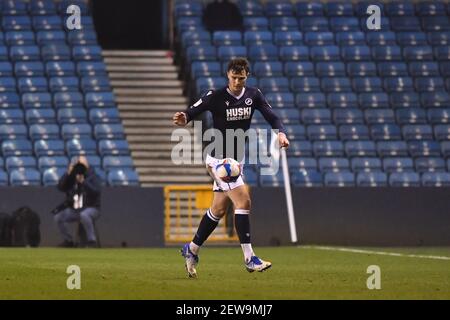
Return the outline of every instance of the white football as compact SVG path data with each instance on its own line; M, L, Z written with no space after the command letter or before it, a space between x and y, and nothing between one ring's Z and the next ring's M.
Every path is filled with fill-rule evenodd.
M239 177L241 173L241 167L239 162L231 158L226 158L221 161L217 166L216 164L216 174L219 178L225 182L231 182L236 181Z

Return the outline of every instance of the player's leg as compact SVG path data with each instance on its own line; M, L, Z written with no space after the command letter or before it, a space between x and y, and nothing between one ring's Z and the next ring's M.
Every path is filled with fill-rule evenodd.
M228 197L232 200L235 208L235 227L240 241L244 256L246 267L249 272L258 271L263 271L271 267L271 262L260 260L255 254L251 244L250 221L251 202L250 195L247 185L241 185L227 192Z

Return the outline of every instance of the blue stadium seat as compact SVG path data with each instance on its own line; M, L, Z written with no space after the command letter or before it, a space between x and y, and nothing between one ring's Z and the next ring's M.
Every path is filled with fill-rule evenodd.
M360 24L358 18L354 17L331 17L329 23L330 25L330 29L334 32L351 32L360 31Z
M94 125L100 123L120 123L120 116L117 108L92 108L89 112L89 118L90 122Z
M31 15L35 16L38 15L45 15L56 14L56 8L55 3L51 0L33 0L31 1L30 1L28 9Z
M55 124L34 124L30 126L29 131L29 136L34 142L34 140L43 139L59 139L60 137L60 133L59 126Z
M427 122L426 113L424 109L414 108L406 108L402 109L398 109L395 111L396 115L397 123L401 125L406 124L424 124Z
M49 81L49 85L51 93L64 92L71 91L78 92L79 90L79 81L78 77L73 76L71 77L51 77Z
M382 171L382 163L380 159L379 158L365 157L357 157L351 159L351 167L352 171L356 173L363 172L378 172Z
M15 109L9 108L7 109L0 109L0 124L22 124L24 121L24 114L22 110L20 109Z
M372 139L377 140L401 140L401 131L399 126L395 124L376 124L371 126L370 130Z
M389 173L396 172L409 172L414 171L414 164L412 159L407 157L394 157L390 158L384 158L383 161L383 167L384 171Z
M389 46L396 45L396 35L394 32L388 31L379 31L375 32L368 32L366 35L367 44L371 46L371 47L380 46Z
M219 77L221 74L221 66L220 62L204 61L196 61L191 64L191 71L192 79L195 79L201 77Z
M226 81L224 77L201 77L196 80L196 90L197 96L198 96L210 90L218 89L226 85ZM266 91L262 89L261 87L261 90Z
M71 51L69 46L65 44L61 43L57 43L55 44L51 43L51 44L44 45L41 50L42 54L42 59L45 61L64 61L71 60Z
M11 77L6 77L4 78L0 78L0 88L1 88L3 92L8 92L15 93L16 91L16 82L15 78Z
M450 173L444 172L425 172L427 173L423 173L421 178L422 186L427 187L449 187L450 185Z
M182 34L187 31L204 31L204 28L202 24L202 20L201 17L181 17L177 19L175 28L176 28L178 35Z
M324 94L322 93L300 93L296 95L296 106L301 109L304 108L326 108L326 99Z
M316 172L318 171L308 170L309 171L303 170L299 170L292 175L292 181L295 186L302 187L322 187L323 185L323 180L322 173Z
M345 46L341 47L341 53L340 51L341 56L344 61L344 62L359 61L366 61L371 60L371 54L370 49L368 46L362 45L358 45L356 46Z
M67 33L67 38L68 42L71 46L82 45L96 45L97 43L97 37L95 31L91 30L73 30L68 32Z
M95 140L87 138L78 139L74 138L76 139L71 139L67 141L66 141L65 145L67 153L68 153L69 157L72 157L76 155L96 155L97 153L97 144Z
M38 46L32 45L28 45L30 46L11 46L10 48L10 52L9 56L11 61L13 62L22 61L33 61L40 60L40 50Z
M321 80L321 87L322 91L326 93L341 92L347 92L351 91L351 84L349 78L345 77L323 77Z
M380 46L378 45L371 48L373 58L376 62L389 61L398 61L402 60L402 52L400 47L395 45Z
M433 130L431 126L422 124L419 124L415 125L404 125L402 129L403 136L405 140L432 140L433 138Z
M55 108L55 109L66 108L64 107L77 108L83 108L84 106L83 100L83 96L81 93L77 92L56 92L53 96L53 101Z
M315 67L316 75L319 77L342 77L346 76L345 69L345 64L341 62L317 62Z
M100 91L112 91L111 85L108 77L106 76L86 76L88 77L83 77L81 78L81 82L80 84L82 92L87 93L87 92Z
M389 101L393 108L418 108L420 107L420 103L419 96L417 93L413 92L394 92L389 94Z
M83 61L78 63L77 62L76 70L78 74L82 77L89 76L105 76L107 75L107 71L105 63L102 61Z
M210 32L202 30L196 30L192 31L186 31L182 33L181 40L182 48L185 49L190 46L194 46L211 45L211 37Z
M237 31L214 31L212 34L212 41L213 45L218 46L238 46L242 45L242 36L241 32Z
M253 69L253 74L257 77L268 77L273 76L277 77L279 76L283 76L283 66L281 62L277 61L269 61L265 62L259 61L254 64Z
M245 17L243 18L243 22L244 28L248 31L267 31L269 27L269 22L267 18L265 17Z
M432 124L441 124L450 123L450 108L445 108L447 109L441 108L438 108L434 109L429 109L427 112L427 118L429 123Z
M311 60L315 62L322 61L339 61L340 57L340 51L338 46L331 45L329 46L314 46L310 48L310 54Z
M284 63L284 73L287 77L308 76L314 76L314 64L308 61L307 62L299 61L288 61Z
M303 35L301 32L297 31L276 31L274 34L274 44L280 47L283 46L303 45Z
M339 135L340 139L345 141L348 140L369 140L369 130L367 126L363 124L349 124L347 125L343 125L339 126Z
M130 149L127 140L100 140L98 143L98 147L99 153L103 158L103 156L114 155L130 155Z
M449 16L435 16L433 17L421 17L420 19L422 27L422 29L426 32L446 31L450 31L450 23L448 17Z
M439 68L442 75L443 76L448 78L449 76L450 78L450 61L446 62L440 62L439 64Z
M433 59L433 51L431 46L423 45L425 46L407 46L403 48L403 56L406 62L415 61L428 61Z
M332 125L309 125L307 128L307 135L310 140L337 140L337 131L336 126Z
M408 156L408 147L406 142L404 141L378 141L377 144L377 151L379 156L382 157L403 157Z
M38 77L44 76L44 66L42 62L35 61L31 62L27 62L21 61L15 64L14 68L14 72L17 78L18 77L35 77L40 76Z
M125 137L125 133L122 124L96 124L94 127L94 135L97 140L104 139L124 139Z
M324 17L312 16L313 17L307 16L309 17L302 17L299 22L300 28L300 30L304 32L315 31L329 31L329 26L328 19Z
M414 3L413 3L409 1L403 1L405 0L401 1L394 1L386 3L385 7L385 11L386 15L391 17L394 16L414 16L415 14L415 10Z
M32 154L32 146L30 141L25 139L18 139L16 140L6 140L1 143L1 148L3 157L16 156L31 156Z
M267 1L264 9L266 16L270 17L289 16L293 15L293 11L294 9L291 2L289 1Z
M264 44L266 45L255 45L249 46L248 51L248 58L254 61L273 61L278 59L278 49L279 48L274 45L268 44Z
M320 91L320 87L319 80L317 77L295 77L290 79L290 86L291 90L295 93L306 92L318 92Z
M309 124L330 124L331 122L331 113L329 109L308 108L304 108L302 109L301 110L301 118L303 123L308 125Z
M137 172L133 170L127 169L113 169L115 170L110 170L107 175L108 184L111 186L139 186L139 178Z
M6 168L9 173L13 170L21 168L35 168L36 166L36 158L33 156L11 156L6 158L5 164L5 168Z
M4 169L0 169L0 186L6 186L8 185L9 177L8 179L8 174L4 171L2 170Z
M373 62L349 62L346 67L348 75L351 77L372 77L377 75L377 68L375 63Z
M305 140L306 138L306 130L304 126L303 125L295 124L286 124L285 126L286 134L290 140Z
M358 106L358 102L357 98L355 94L351 92L347 92L349 93L331 93L327 94L327 103L330 108L357 108Z
M446 31L440 31L436 32L431 32L427 33L427 36L429 44L433 46L445 46L450 44L450 32Z
M54 15L45 15L41 16L33 16L32 19L32 23L33 29L39 32L42 31L61 31L62 27L62 20L60 16Z
M55 123L55 112L53 109L47 108L41 108L37 109L30 109L26 110L25 117L26 121L28 125L37 124L50 124Z
M327 172L324 176L324 183L326 187L350 187L355 186L355 177L353 173L349 172Z
M323 16L324 12L323 11L323 5L321 2L317 1L312 1L314 2L297 2L295 3L296 11L297 16L300 17Z
M266 31L246 31L243 36L244 45L249 46L253 45L257 45L272 44L273 37L272 36L272 32Z
M87 45L85 46L73 46L72 49L72 55L74 60L77 61L98 61L102 60L102 55L100 46L96 45Z
M239 10L240 8L240 13L244 16L263 16L264 14L263 8L262 4L258 1L240 1L238 2L237 3Z
M83 123L87 123L87 113L85 109L79 108L62 108L57 110L57 120L60 125L64 124L75 123L79 124Z
M331 2L325 3L324 6L325 15L329 17L346 16L353 16L353 7L352 3L348 3L332 1Z
M86 155L85 157L89 165L94 168L97 174L101 177L102 177L102 173L98 171L101 169L102 163L102 158L97 155ZM79 156L76 156L76 155L68 159L73 162L76 161Z
M71 61L50 61L46 63L45 68L48 77L60 77L75 76L75 64Z
M340 109L337 109L333 110L333 121L336 125L347 124L363 124L364 120L362 111L356 108L344 108Z
M63 141L58 139L47 139L43 140L36 140L34 143L33 148L34 152L38 157L49 156L64 156L65 154L65 146Z
M0 140L15 139L25 139L27 136L27 127L23 124L5 124L0 126Z
M314 141L313 144L313 149L315 157L340 157L344 156L344 146L342 142L343 141Z
M430 172L445 172L446 170L446 166L445 161L443 158L439 157L420 157L416 159L415 160L415 171L419 173Z
M413 82L411 78L409 77L387 77L383 79L383 87L385 91L390 93L393 92L404 92L413 91Z
M5 61L6 59L6 62L9 58L8 54L8 50L7 46L1 45L0 48L0 61Z
M392 30L397 32L408 31L412 31L414 32L421 31L421 27L420 22L418 18L414 16L402 16L398 17L392 17L390 18L390 22Z
M292 93L269 93L265 95L265 96L270 105L275 108L294 108L295 104L294 97Z
M291 171L291 172L295 172L299 170L303 170L316 171L318 167L316 159L311 157L292 157L288 158L288 164Z
M414 79L414 86L417 92L439 92L445 90L444 87L444 83L442 78L440 77L419 77Z
M289 82L287 78L283 77L268 77L266 78L260 78L259 82L259 86L262 92L289 92Z
M7 31L5 34L5 40L6 44L10 46L21 45L34 45L35 43L35 36L34 32L30 31Z
M26 15L27 13L27 2L26 2L22 0L4 0L2 3L2 14L7 15Z
M341 47L344 46L365 45L366 45L366 41L364 33L360 31L354 31L350 32L339 32L335 33L336 43L338 45Z
M435 77L440 75L439 72L439 67L438 63L434 62L413 62L409 63L409 70L410 74L412 77L431 76Z
M365 157L371 157L376 156L376 149L375 144L373 141L367 140L356 140L354 141L346 141L345 144L345 152L348 158L349 157L354 157L358 156Z
M61 135L65 141L66 140L76 138L91 138L92 134L92 129L90 125L88 124L65 124L61 126Z
M196 46L192 46L188 47L186 53L187 59L189 63L195 61L212 61L216 60L216 49L214 46L207 45L200 47Z
M364 110L364 117L368 125L376 124L389 123L395 123L395 117L394 113L392 109L381 109L375 108L377 109L368 109Z
M381 172L360 172L359 174L358 172L356 179L356 183L358 187L385 187L388 185L387 180L387 176L385 173Z
M334 45L334 35L332 32L324 31L323 32L319 31L308 31L310 32L305 32L305 34L304 41L307 46L327 46Z
M48 87L47 80L45 77L21 77L23 78L18 78L17 84L19 92L21 93L38 92L42 92L44 93L48 91Z
M438 90L435 92L422 92L420 95L420 101L421 105L425 108L429 108L446 107L449 105L450 101L450 95L446 92L442 90Z
M420 185L420 175L414 172L396 172L389 175L389 185L393 187L419 187Z
M406 76L408 76L408 68L405 62L379 62L377 65L377 69L380 76L383 77Z
M54 167L56 168L50 168L43 170L42 175L42 184L45 186L54 186L58 185L60 179L64 174L67 170L64 168L60 168Z
M9 77L13 76L13 68L12 64L8 61L9 62L0 62L0 77Z
M397 42L399 45L403 47L408 46L425 46L428 44L427 41L427 37L426 33L422 32L400 32L396 34Z
M259 178L257 173L251 167L247 166L244 170L244 171L242 175L245 182L247 184L251 186L257 186Z
M88 109L95 108L114 108L115 106L115 101L114 94L111 92L90 92L85 95L85 102L86 106Z
M283 175L281 170L280 170L276 173L278 174L264 175L260 174L260 182L261 186L266 187L280 187L284 186L284 180Z
M4 31L30 30L31 28L31 21L30 16L26 15L16 15L14 16L10 15L3 15L1 24Z
M68 158L65 156L40 156L38 160L38 167L41 172L50 168L62 168L66 170L69 164Z
M311 157L312 155L312 145L310 141L305 140L301 141L297 141L293 140L294 141L290 141L290 146L288 150L287 151L288 156L288 160L292 157Z
M272 32L285 31L296 31L300 28L298 28L298 23L296 19L296 18L288 16L285 16L281 17L275 17L269 18L269 26L272 31Z
M354 77L352 80L352 87L354 91L358 93L369 92L382 92L381 79L378 77Z
M102 165L103 169L107 170L116 169L130 168L131 170L133 167L133 161L131 157L129 156L105 156L102 161Z
M176 2L175 5L174 11L175 17L186 16L201 16L202 14L203 9L203 5L201 2L197 2L193 1L194 2L190 2L184 1L186 2Z
M26 168L24 169L17 170L12 170L10 173L9 179L10 185L15 186L37 186L41 185L41 177L40 172L35 169L30 168Z
M52 99L50 94L46 92L40 92L38 93L26 93L22 95L21 100L23 109L32 109L30 108L36 109L34 108L41 109L47 109L52 108Z

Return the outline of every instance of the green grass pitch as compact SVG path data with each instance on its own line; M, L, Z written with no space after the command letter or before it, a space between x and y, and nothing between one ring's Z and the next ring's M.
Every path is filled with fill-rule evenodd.
M197 279L188 279L184 269L184 262L177 247L158 249L106 249L0 248L0 299L184 299L209 299L213 300L240 299L440 299L450 299L450 252L450 248L367 248L367 250L402 253L401 256L382 255L365 252L352 252L332 250L322 250L317 247L256 247L257 254L273 263L273 267L262 273L249 273L244 269L242 253L239 247L204 247L201 252ZM78 265L81 270L81 290L68 290L66 284L69 276L66 272L68 265ZM381 271L381 289L368 290L366 282L371 275L366 272L369 265L378 265ZM443 256L449 259L432 259L422 256Z

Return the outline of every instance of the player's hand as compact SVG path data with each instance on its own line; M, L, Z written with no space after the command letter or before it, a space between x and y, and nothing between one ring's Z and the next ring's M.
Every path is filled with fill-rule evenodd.
M187 123L187 118L185 113L183 112L176 112L173 117L173 123L178 126L185 126Z
M280 147L281 148L288 148L289 146L289 141L284 133L280 132L278 134L278 139Z

